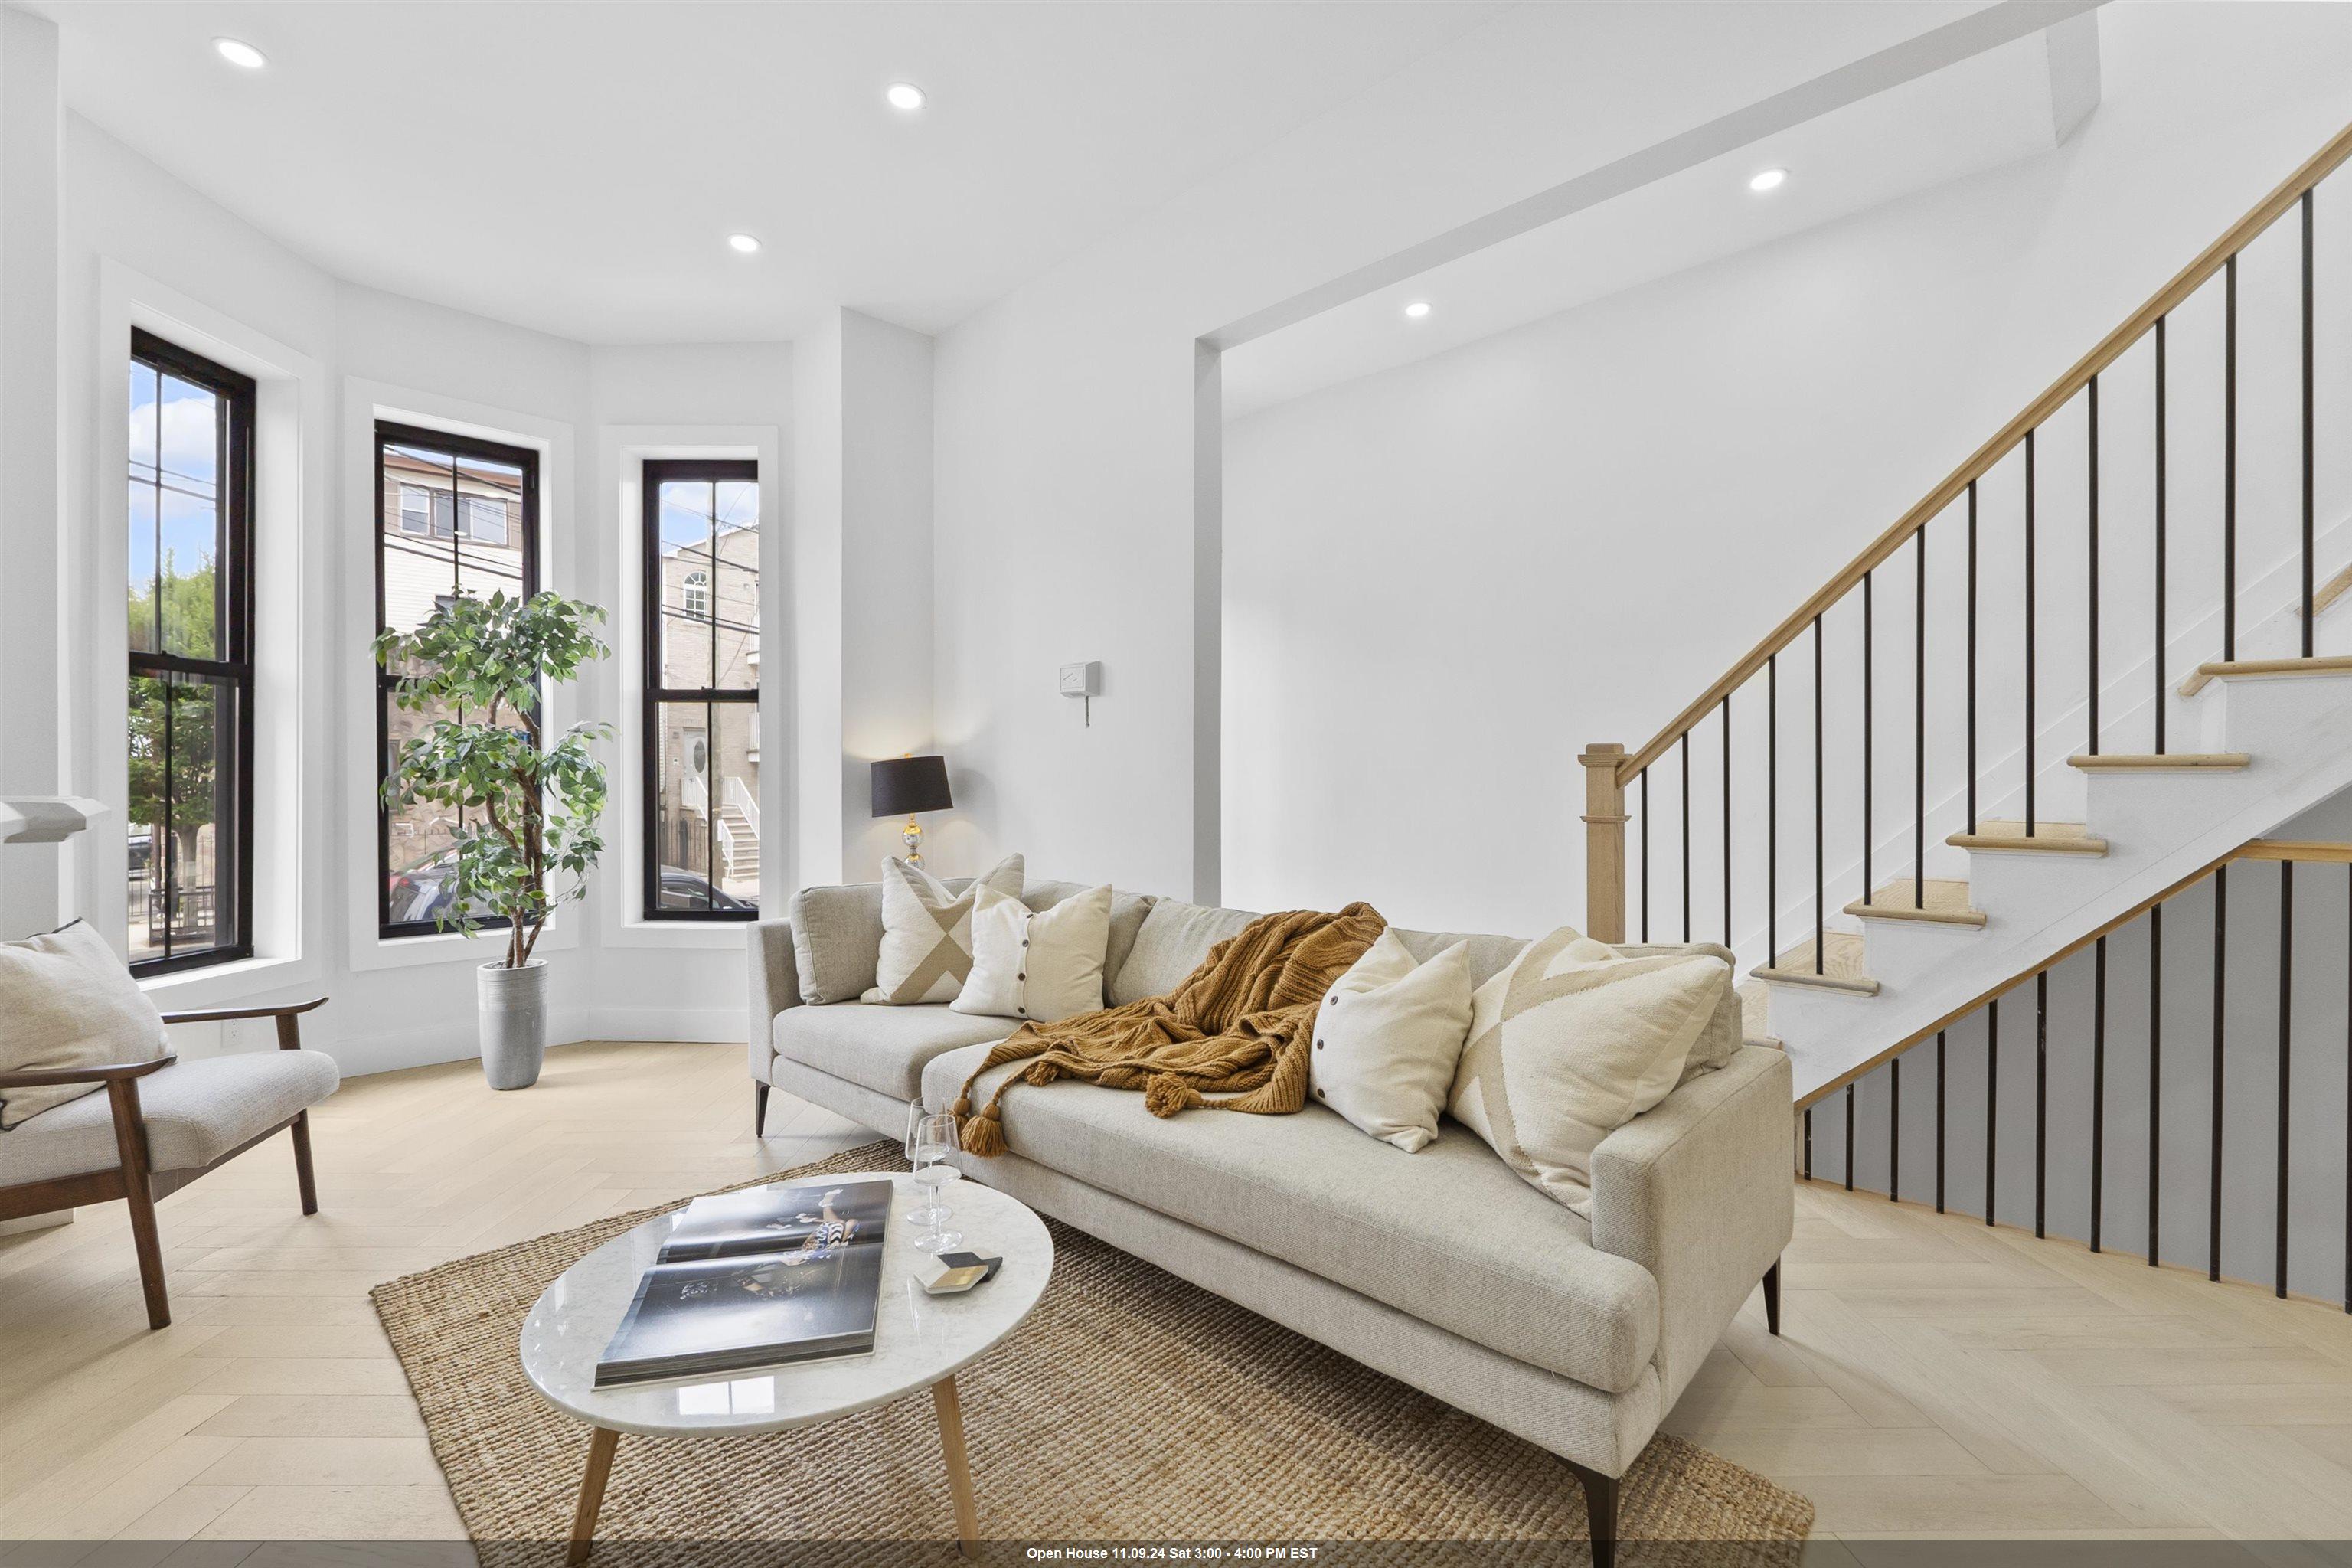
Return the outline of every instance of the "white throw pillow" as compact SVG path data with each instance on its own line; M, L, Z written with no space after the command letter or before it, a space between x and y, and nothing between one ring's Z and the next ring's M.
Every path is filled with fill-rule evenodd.
M1675 1088L1691 1050L1734 983L1729 966L1711 953L1677 952L1626 957L1565 927L1530 945L1474 994L1470 1037L1457 1068L1447 1110L1487 1142L1522 1176L1576 1213L1590 1217L1591 1153L1608 1134L1655 1105Z
M1470 1026L1473 992L1467 943L1457 942L1419 965L1393 929L1385 932L1328 991L1319 1005L1309 1058L1312 1095L1362 1131L1411 1153L1433 1140Z
M951 1007L958 1012L1044 1023L1101 1009L1113 891L1108 884L1071 896L1044 911L1033 911L1020 900L984 889L979 892L971 924L973 959L970 973Z
M18 942L0 942L0 1073L58 1070L154 1060L169 1054L162 1016L108 943L86 923L79 921L60 931ZM0 1092L0 1128L14 1128L38 1113L103 1088L100 1082L15 1088Z
M882 874L884 933L877 962L877 984L862 996L868 1004L908 1005L952 1002L971 969L971 917L979 892L985 888L1017 900L1023 889L1025 860L1015 853L955 894L929 873L893 857L886 861Z

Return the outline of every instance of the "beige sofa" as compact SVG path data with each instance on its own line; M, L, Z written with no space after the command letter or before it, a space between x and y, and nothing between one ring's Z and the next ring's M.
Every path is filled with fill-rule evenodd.
M993 1160L960 1157L968 1175L1558 1454L1584 1485L1599 1562L1613 1544L1616 1486L1749 1294L1762 1285L1770 1326L1778 1331L1778 1258L1793 1228L1790 1067L1777 1050L1740 1046L1727 1067L1695 1077L1597 1149L1590 1224L1521 1180L1472 1132L1448 1121L1434 1143L1408 1155L1314 1105L1294 1116L1150 1115L1142 1096L1072 1081L1018 1089L1003 1101L1009 1152ZM752 928L751 1068L761 1112L772 1085L896 1137L917 1095L943 1106L1013 1022L932 1007L805 1003L792 922L768 921ZM1122 900L1106 967L1108 1003L1167 992L1251 914L1162 900ZM814 889L793 904L822 896L829 940L859 944L866 926L879 946L879 890ZM1468 936L1480 982L1509 962L1525 939ZM1400 931L1423 960L1462 936ZM1738 1032L1738 1004L1728 986L1710 1029ZM1078 888L1033 884L1024 900L1043 910ZM1021 1066L1016 1062L982 1079L982 1096Z

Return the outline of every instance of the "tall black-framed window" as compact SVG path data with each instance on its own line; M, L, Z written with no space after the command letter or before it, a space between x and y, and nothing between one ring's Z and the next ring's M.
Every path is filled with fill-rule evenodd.
M134 974L162 973L250 957L253 721L252 477L255 385L251 379L144 331L133 330L130 366L128 621L128 953Z
M377 628L412 630L457 595L529 596L538 591L539 454L534 450L380 420L375 426ZM431 934L455 900L455 841L465 821L422 801L379 810L379 931L383 938ZM377 779L381 784L398 749L446 715L436 710L405 710L394 706L391 694L402 670L379 668L376 675Z
M759 493L757 463L748 460L654 460L644 464L643 914L648 920L747 920L757 916L761 857L759 687Z

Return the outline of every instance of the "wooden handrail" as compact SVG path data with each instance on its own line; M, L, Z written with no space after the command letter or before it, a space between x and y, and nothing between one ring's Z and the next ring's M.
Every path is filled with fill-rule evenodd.
M2352 125L2347 125L2306 161L1904 515L1639 750L1628 755L1619 770L1620 783L1630 783L1783 649L1946 508L2126 351L2299 200L2303 195L2352 156Z
M2352 864L2352 843L2265 839L2252 840L2221 856L2068 944L2045 960L1993 986L1827 1083L1797 1099L1796 1110L1803 1110L2029 980L2053 968L2089 945L2129 923L2229 864L2242 860Z

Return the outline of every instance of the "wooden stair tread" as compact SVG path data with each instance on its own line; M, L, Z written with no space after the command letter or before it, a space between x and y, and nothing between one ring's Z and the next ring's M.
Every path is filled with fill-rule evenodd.
M2070 766L2085 771L2143 772L2195 772L2242 770L2252 763L2251 754L2232 752L2170 752L2163 753L2111 753L2080 754L2069 758Z
M1900 878L1874 891L1869 900L1853 901L1843 907L1846 913L1864 919L1886 919L1980 927L1986 923L1987 916L1969 905L1969 885L1966 880L1927 879L1920 889L1924 901L1915 904L1915 885L1911 879Z
M2322 656L2306 658L2300 658L2214 661L2200 665L2179 688L2180 696L2193 696L2214 679L2312 676L2352 673L2352 656Z
M1814 970L1814 941L1809 938L1781 954L1774 965L1759 967L1749 972L1754 978L1774 984L1792 984L1866 995L1877 994L1880 984L1864 973L1864 939L1858 935L1834 931L1827 933L1821 971Z
M2084 824L2038 821L2033 837L2027 837L2021 821L1980 820L1976 834L1958 833L1947 837L1947 845L1971 850L2104 856L2109 848L2105 840L2090 835Z

